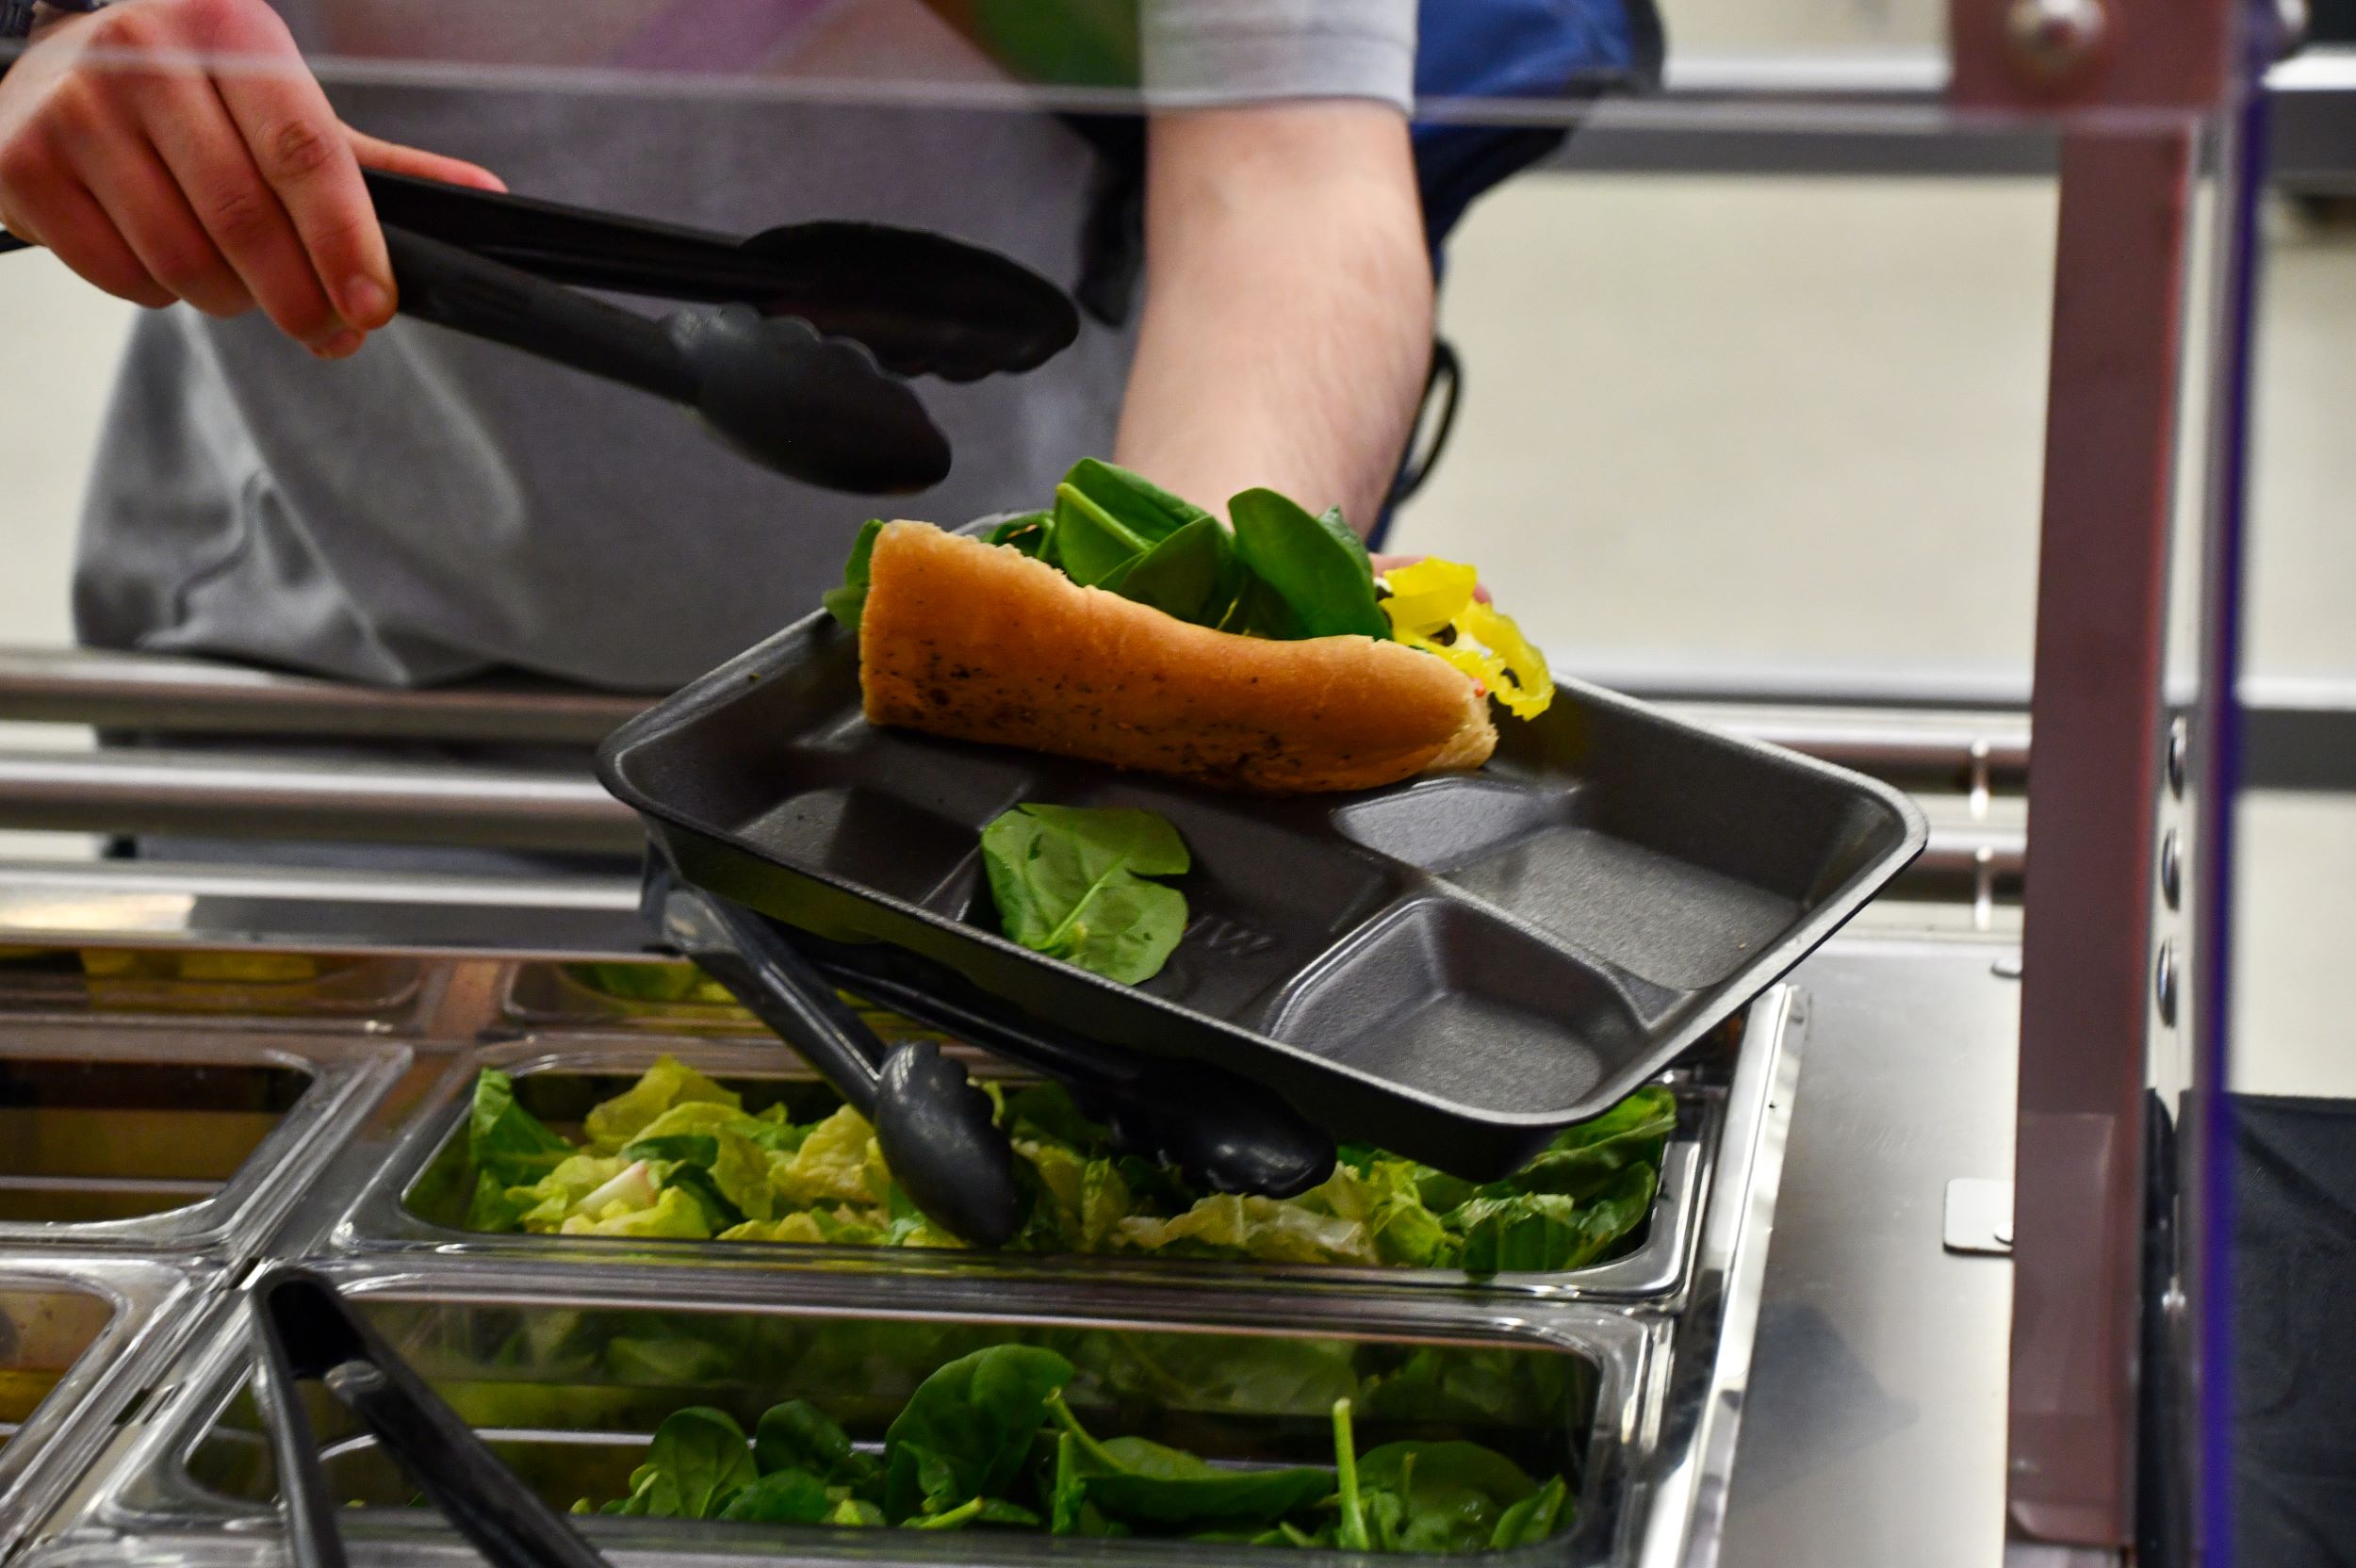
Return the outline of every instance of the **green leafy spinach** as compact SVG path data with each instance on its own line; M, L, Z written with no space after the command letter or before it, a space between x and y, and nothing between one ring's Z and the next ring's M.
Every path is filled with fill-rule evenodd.
M1193 624L1281 640L1350 633L1388 641L1393 629L1379 607L1368 553L1337 507L1318 516L1272 490L1252 489L1230 499L1233 531L1212 514L1121 466L1085 458L1057 485L1052 509L1012 517L994 526L988 539L1054 565L1074 581L1125 596ZM859 534L846 564L843 584L824 596L825 608L845 627L857 629L871 584L873 548L883 523L871 520Z
M1006 935L1017 942L1122 983L1137 984L1159 972L1185 932L1187 909L1182 892L1148 878L1184 874L1191 859L1174 826L1153 813L1127 808L1098 809L1027 803L990 823L980 838L991 894Z

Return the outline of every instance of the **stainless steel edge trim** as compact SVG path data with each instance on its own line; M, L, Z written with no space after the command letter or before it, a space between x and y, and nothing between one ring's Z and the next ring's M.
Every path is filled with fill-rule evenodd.
M1760 1032L1774 1054L1754 1063L1764 1092L1732 1107L1701 1231L1690 1301L1676 1328L1664 1409L1691 1418L1667 1434L1653 1470L1643 1568L1711 1568L1721 1543L1763 1286L1806 1023L1806 998L1786 987L1772 992L1776 1026ZM1706 1366L1689 1359L1708 1348Z

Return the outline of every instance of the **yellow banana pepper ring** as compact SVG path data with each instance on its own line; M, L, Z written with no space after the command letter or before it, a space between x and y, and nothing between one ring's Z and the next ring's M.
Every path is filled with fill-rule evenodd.
M1476 681L1518 718L1533 719L1551 703L1554 688L1542 654L1529 643L1510 617L1477 600L1478 570L1467 564L1429 558L1387 572L1383 580L1390 592L1381 604L1399 642L1443 659Z

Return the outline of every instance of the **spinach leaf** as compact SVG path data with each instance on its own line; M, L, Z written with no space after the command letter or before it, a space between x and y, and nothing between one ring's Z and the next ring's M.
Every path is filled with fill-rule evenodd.
M987 540L993 546L1007 546L1027 556L1037 559L1051 556L1055 516L1052 512L1041 511L1018 515L995 525Z
M1369 1450L1358 1462L1361 1486L1384 1492L1398 1499L1397 1518L1388 1530L1387 1549L1419 1552L1478 1551L1488 1546L1508 1510L1538 1491L1531 1479L1508 1458L1481 1446L1466 1442L1400 1442Z
M717 1516L725 1520L801 1524L820 1524L836 1506L820 1478L799 1469L782 1469L764 1474L734 1494Z
M632 1492L618 1511L660 1517L708 1518L715 1516L734 1494L759 1478L744 1433L726 1413L708 1407L687 1407L666 1417L654 1433L646 1462L632 1474Z
M1057 1392L1047 1400L1048 1413L1058 1426L1055 1502L1060 1517L1067 1506L1066 1494L1074 1486L1108 1518L1164 1530L1194 1530L1269 1526L1285 1514L1333 1496L1335 1479L1330 1471L1310 1467L1267 1470L1224 1470L1191 1453L1131 1436L1101 1442L1091 1435Z
M1563 1477L1551 1477L1537 1492L1510 1507L1500 1517L1487 1545L1494 1550L1540 1544L1557 1533L1568 1508L1567 1485Z
M972 1524L1001 1525L1036 1528L1040 1523L1037 1513L999 1498L974 1497L954 1508L906 1521L908 1527L926 1530L944 1530L960 1529Z
M846 563L843 583L822 596L823 606L845 629L859 630L866 597L871 586L872 557L875 540L884 526L883 519L871 519L863 525Z
M1184 934L1186 917L1185 898L1175 890L1142 878L1183 874L1191 862L1183 841L1166 819L1136 809L1092 809L1027 803L991 822L980 838L991 892L1007 936L1023 945L1130 985L1157 974Z
M824 1522L831 1526L846 1527L883 1527L888 1522L877 1505L858 1497L846 1497L836 1504Z
M1066 575L1084 586L1095 585L1118 568L1146 552L1153 542L1137 536L1090 497L1067 482L1057 488L1053 535L1054 562Z
M1308 1507L1334 1494L1334 1474L1316 1467L1258 1470L1220 1469L1191 1453L1124 1436L1101 1445L1106 1458L1119 1468L1086 1479L1086 1494L1107 1516L1159 1529L1265 1527L1298 1509Z
M1345 525L1337 509L1315 517L1290 499L1271 490L1253 489L1234 497L1229 505L1238 554L1243 564L1282 601L1304 637L1354 634L1389 641L1390 627L1377 601L1370 561L1363 542Z
M940 1511L940 1500L1000 1496L1020 1473L1044 1423L1049 1397L1073 1377L1072 1364L1050 1350L1019 1345L998 1345L948 1363L921 1383L886 1432L884 1511L890 1518L904 1520L922 1511Z
M1243 572L1226 527L1207 515L1112 568L1095 585L1196 625L1217 627L1226 617L1243 582Z
M1350 1399L1341 1397L1332 1407L1332 1423L1337 1468L1336 1474L1339 1514L1335 1530L1335 1544L1346 1550L1367 1551L1373 1546L1367 1525L1366 1498L1363 1491L1357 1464Z
M1087 1501L1086 1476L1079 1441L1070 1429L1057 1433L1054 1466L1048 1490L1050 1533L1058 1536L1076 1534L1079 1530L1082 1511Z
M827 1414L807 1401L796 1400L777 1405L764 1412L757 1425L754 1442L755 1460L762 1474L792 1470L804 1470L831 1484L857 1485L866 1480L878 1468L875 1459L856 1449L842 1427Z
M1131 535L1150 547L1170 537L1188 527L1210 518L1208 512L1161 488L1133 471L1092 458L1080 460L1067 474L1062 483L1080 493Z

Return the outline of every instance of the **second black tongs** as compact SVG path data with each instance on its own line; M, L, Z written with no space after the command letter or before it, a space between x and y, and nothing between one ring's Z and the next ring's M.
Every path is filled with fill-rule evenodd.
M994 1247L1011 1238L1021 1220L1021 1197L1008 1136L993 1120L994 1106L958 1063L924 1039L889 1047L838 994L838 987L1068 1086L1083 1111L1106 1121L1118 1149L1172 1168L1211 1190L1291 1198L1329 1177L1336 1156L1332 1137L1264 1087L1202 1065L1163 1062L1075 1038L1017 1013L908 954L823 941L683 881L657 849L646 863L642 912L671 947L695 961L808 1061L874 1125L884 1158L920 1212L968 1243Z
M606 1561L559 1513L522 1482L380 1335L358 1315L329 1279L300 1266L274 1265L250 1287L258 1376L257 1391L284 1505L293 1568L346 1568L341 1499L329 1488L316 1432L296 1389L301 1381L320 1381L494 1568L606 1568Z
M938 484L951 469L951 445L903 377L930 374L957 382L1036 368L1077 336L1077 310L1055 285L1000 254L930 233L865 223L824 222L775 228L745 239L372 171L366 176L386 239L402 313L639 389L693 410L712 433L751 461L808 483L859 494L907 494ZM654 319L578 291L571 285L695 303Z

